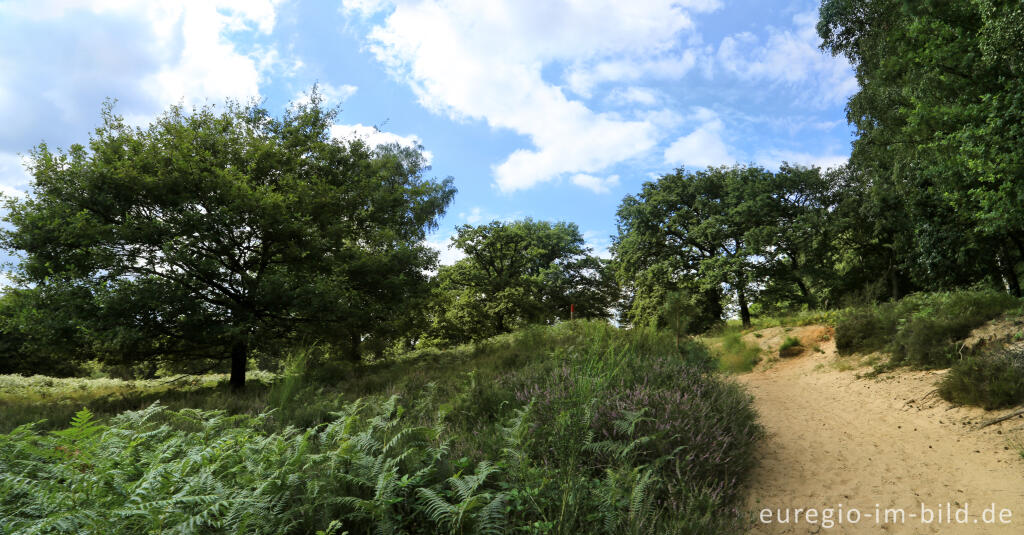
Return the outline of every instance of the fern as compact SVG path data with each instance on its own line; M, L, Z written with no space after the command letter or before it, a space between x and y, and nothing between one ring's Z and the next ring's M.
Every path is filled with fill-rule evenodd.
M503 492L489 492L481 489L489 475L497 472L497 468L487 461L481 461L473 474L465 476L452 476L447 481L456 503L449 503L440 493L428 488L419 488L417 491L424 503L428 516L439 528L452 534L463 533L467 525L471 526L470 533L495 533L500 531L500 526L504 519L504 506L508 496Z

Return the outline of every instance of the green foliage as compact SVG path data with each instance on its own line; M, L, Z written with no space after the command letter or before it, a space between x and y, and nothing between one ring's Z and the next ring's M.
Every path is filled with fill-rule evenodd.
M966 337L970 331L1010 309L1020 306L1020 300L1001 292L989 291L965 291L942 293L914 294L900 301L849 309L841 315L836 327L837 350L844 354L855 352L888 351L892 353L891 364L921 367L949 367L958 353L956 342Z
M847 177L861 186L844 209L861 227L850 229L858 250L889 282L888 297L899 298L912 289L933 290L950 289L982 281L1020 297L1019 269L1024 256L1024 214L1020 183L1022 154L1020 139L1024 117L1024 90L1020 36L1024 30L1024 11L1019 2L1000 0L957 0L941 2L907 2L899 0L823 0L818 28L825 50L845 56L855 68L860 87L847 104L847 117L857 131Z
M716 355L719 361L719 368L725 371L733 373L745 373L751 371L756 364L760 362L761 348L756 344L749 344L742 339L742 333L736 330L728 329L722 334L720 344L716 350Z
M62 347L67 330L85 339L78 353L117 365L156 360L232 359L233 384L241 386L249 353L298 336L342 344L355 359L362 340L378 343L404 334L410 315L394 312L424 300L428 292L426 271L436 266L436 255L422 240L455 195L450 179L437 182L422 177L427 167L419 151L397 147L371 148L359 141L341 142L329 136L337 111L324 109L315 90L309 104L294 105L278 120L257 104L244 105L231 102L219 113L211 106L190 110L175 105L144 129L131 127L106 104L101 123L87 144L54 153L45 143L31 151L32 193L25 199L7 199L2 245L21 256L16 279L42 296L34 301L40 316L54 315L55 321L19 324L34 336Z
M33 422L0 436L0 522L13 534L36 529L71 532L312 533L316 532L383 533L739 533L744 521L735 508L761 432L747 394L712 373L713 362L704 347L685 340L677 349L673 334L642 329L620 330L598 322L565 322L552 327L537 327L444 351L425 349L397 360L358 367L333 388L316 382L315 351L292 358L285 375L304 379L279 380L257 405L277 408L262 414L233 416L225 411L170 410L160 405L107 418L80 411L70 428L48 434ZM281 415L299 406L323 404L334 400L326 415L303 429Z
M466 252L466 257L453 265L441 267L436 278L434 296L431 306L432 325L427 329L426 341L439 345L449 345L485 339L529 324L550 324L570 317L570 306L575 308L574 318L608 318L612 307L618 299L618 288L604 261L592 255L576 225L527 219L508 223L497 221L475 227L464 225L457 228L451 245Z
M799 355L803 350L802 344L798 338L790 336L787 336L784 340L779 349L779 357L787 357Z
M818 169L785 165L776 173L754 166L717 167L692 172L681 169L644 184L641 194L626 197L618 209L618 233L613 246L618 277L630 293L628 317L635 325L655 322L668 296L681 289L694 296L700 313L693 318L691 330L702 333L721 321L726 290L745 327L750 327L752 303L764 313L818 306L819 301L829 302L829 287L837 278L830 267L836 263L830 215L837 201L831 187Z
M82 362L89 355L81 350L84 344L81 333L76 330L73 323L69 321L67 308L75 299L62 299L44 288L22 289L8 289L0 298L0 374L16 374L31 375L37 373L45 373L50 376L61 377L80 375L84 372ZM51 310L56 304L59 310Z
M1024 402L1024 353L1019 349L1015 351L1005 351L992 354L967 357L956 362L940 383L939 392L943 399L958 404L977 405L989 410L1013 406Z

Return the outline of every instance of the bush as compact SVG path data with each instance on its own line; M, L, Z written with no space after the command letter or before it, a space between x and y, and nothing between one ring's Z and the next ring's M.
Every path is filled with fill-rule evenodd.
M857 352L865 353L882 350L889 344L896 331L896 321L889 321L892 315L885 313L894 308L892 302L879 305L848 310L840 315L835 331L836 349L841 354L847 354Z
M743 341L741 333L737 331L728 331L723 334L718 356L719 360L719 368L724 371L735 373L743 373L751 371L760 360L760 347L755 344L749 344Z
M929 368L949 366L956 355L956 342L968 336L971 330L998 316L1009 309L1020 306L1020 300L1001 292L993 291L959 291L946 293L914 294L900 301L846 310L841 316L836 327L836 347L842 354L888 350L893 356L891 364Z
M784 340L779 349L779 357L790 357L799 355L803 352L803 348L799 339L788 335Z
M942 398L957 404L977 405L989 410L1012 406L1024 402L1024 350L1017 350L966 358L954 364L939 386L939 392Z

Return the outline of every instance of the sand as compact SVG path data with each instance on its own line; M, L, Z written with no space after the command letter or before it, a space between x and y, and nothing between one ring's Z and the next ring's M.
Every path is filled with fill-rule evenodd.
M788 329L774 328L746 335L745 340L761 344L767 357L775 356L784 337L796 335L807 349L802 355L760 364L753 372L738 377L752 395L768 435L759 448L758 463L748 487L747 508L755 514L753 533L874 533L925 534L1024 533L1024 462L1013 443L1021 438L1022 417L976 431L977 423L1011 412L952 407L938 397L934 387L944 372L899 371L874 378L857 378L870 367L841 371L860 359L837 356L831 331L827 327L811 326ZM756 516L766 507L776 516L778 508L790 508L790 523L761 523ZM816 508L817 514L810 523L802 510L799 523L794 523L796 509ZM903 522L895 512L885 519L886 508L903 510ZM853 523L853 508L860 513L860 522ZM833 526L829 528L823 516L831 514ZM994 514L985 513L995 504ZM966 506L966 513L956 513Z

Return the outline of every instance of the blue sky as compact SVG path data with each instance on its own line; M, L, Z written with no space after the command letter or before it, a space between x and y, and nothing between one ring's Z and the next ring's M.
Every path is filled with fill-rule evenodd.
M853 135L844 118L844 104L857 85L846 61L820 53L814 28L818 3L813 1L615 0L342 0L331 2L252 0L173 2L0 0L0 191L19 196L29 183L19 157L40 141L63 147L85 140L96 125L103 98L117 98L119 113L141 125L173 103L220 103L226 98L260 98L277 114L317 82L330 101L343 109L333 133L339 137L359 136L370 142L420 143L430 155L433 176L453 176L459 192L431 241L447 264L459 257L445 245L455 225L525 217L576 222L593 248L604 253L615 230L615 210L624 195L638 192L643 182L678 168L750 162L775 168L781 161L827 167L845 162Z

